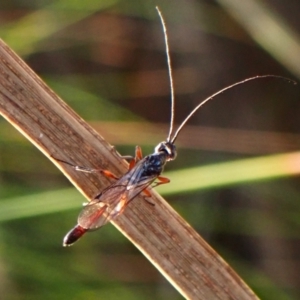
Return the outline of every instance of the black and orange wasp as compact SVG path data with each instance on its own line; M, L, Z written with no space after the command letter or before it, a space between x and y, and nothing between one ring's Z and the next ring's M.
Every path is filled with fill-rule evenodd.
M186 124L199 108L216 96L234 87L256 79L269 78L277 78L294 82L286 77L274 75L264 75L251 77L226 87L205 99L193 109L180 125L173 135L174 116L175 106L171 64L169 51L167 31L163 17L159 9L156 7L161 21L164 34L165 43L171 94L171 118L169 131L167 139L156 146L153 154L142 157L141 147L137 146L135 152L135 157L130 159L129 168L128 172L119 178L107 170L92 169L75 165L59 159L55 159L71 166L78 171L91 173L96 172L117 180L95 196L93 200L85 204L78 217L77 224L72 230L68 232L63 241L63 246L70 246L87 232L101 227L121 214L129 203L138 195L142 193L146 196L151 196L149 188L171 182L168 178L160 176L167 162L174 160L177 154L176 149L175 142L180 132Z

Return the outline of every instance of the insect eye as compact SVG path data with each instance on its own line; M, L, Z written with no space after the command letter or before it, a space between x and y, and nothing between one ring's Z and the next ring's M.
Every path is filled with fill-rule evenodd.
M165 152L166 150L169 156L169 160L173 160L175 159L177 155L176 146L174 144L170 143L168 143L167 145L166 143Z
M155 153L162 152L163 152L167 153L168 157L168 160L174 160L176 157L176 146L169 142L163 142L159 144L155 147Z
M159 143L155 148L155 153L157 153L165 150L166 146L165 147L165 143L161 142L163 143Z

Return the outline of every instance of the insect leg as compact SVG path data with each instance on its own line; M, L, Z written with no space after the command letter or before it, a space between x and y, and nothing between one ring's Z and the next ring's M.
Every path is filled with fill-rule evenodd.
M142 151L141 147L140 146L136 146L135 153L135 160L137 161L142 159L143 158Z
M155 187L162 184L166 184L170 182L170 179L165 177L159 176L157 178L158 182L155 182L153 186L151 187Z
M146 203L152 206L155 206L155 204L149 200L145 197L144 196L144 201L145 199Z
M146 189L145 190L144 188L143 193L145 193L146 197L151 197L151 195L150 190Z
M133 158L129 163L129 170L131 170L136 164L136 160Z
M130 170L135 166L137 161L141 160L143 158L142 153L141 147L140 146L136 146L135 153L135 157L130 161L129 166L129 170Z
M107 170L99 169L92 169L96 172L99 171L99 172L107 177L114 178L112 179L118 180L119 178L111 172Z
M130 155L126 155L122 156L124 155L119 155L120 158L127 160L129 160L129 161L134 159L134 157Z
M144 189L143 192L145 195L146 196L142 198L149 204L153 206L155 206L155 204L151 202L151 201L147 199L147 197L151 197L151 194L149 189Z
M155 187L162 184L166 184L170 182L170 180L168 178L160 176L157 177L158 182L156 182L151 186L154 187ZM148 200L147 197L151 197L151 194L149 189L144 189L143 192L145 195L144 200L149 204L153 206L155 206L155 204Z
M142 151L140 147L141 146L136 146L135 155L135 157L127 155L125 156L120 156L120 158L124 159L129 161L129 170L131 170L136 164L136 162L140 160L141 158L142 160Z
M159 182L155 182L152 186L153 187L155 187L162 184L166 184L170 182L170 180L169 179L165 177L160 176L156 178L158 179L156 180L159 180ZM144 189L143 192L145 195L145 197L143 197L145 201L149 204L153 206L155 206L155 204L148 200L147 197L151 197L151 194L149 189Z
M116 179L120 179L119 178L111 172L107 170L101 169L95 169L87 167L75 165L69 162L56 158L52 156L52 158L53 158L58 161L68 165L75 169L77 171L89 173L99 173L104 175L104 176L112 178L118 180Z

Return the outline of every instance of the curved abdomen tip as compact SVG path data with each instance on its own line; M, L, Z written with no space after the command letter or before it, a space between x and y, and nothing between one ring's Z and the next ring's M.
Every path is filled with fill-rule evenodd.
M63 247L70 246L73 244L87 232L88 230L79 225L77 225L71 230L70 230L64 238L63 241Z

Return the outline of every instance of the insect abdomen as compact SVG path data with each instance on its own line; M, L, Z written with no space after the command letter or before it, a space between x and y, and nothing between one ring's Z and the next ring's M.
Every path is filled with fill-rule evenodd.
M85 234L88 230L79 225L76 225L73 229L68 232L63 241L63 246L70 246L78 240L81 236Z

